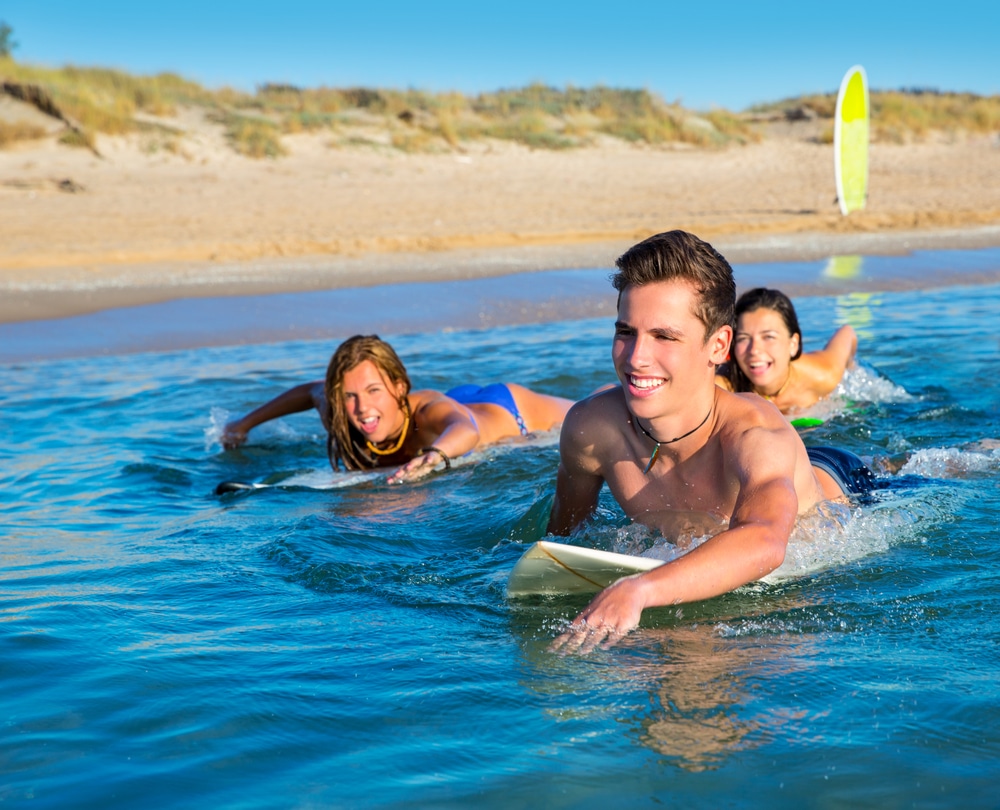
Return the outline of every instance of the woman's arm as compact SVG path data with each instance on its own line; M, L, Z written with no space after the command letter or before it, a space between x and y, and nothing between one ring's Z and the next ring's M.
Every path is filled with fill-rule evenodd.
M807 359L812 371L814 393L819 397L824 397L834 390L841 381L846 370L853 366L858 343L855 331L851 326L845 324L834 333L823 350L809 354L801 359Z
M479 444L480 434L477 426L465 407L442 395L433 397L414 406L414 420L420 425L421 431L427 438L425 447L428 451L416 456L387 478L387 483L398 483L415 480L428 474L444 460L460 457L473 450Z
M265 422L294 413L305 411L315 407L323 418L325 397L323 381L316 381L293 387L244 416L230 422L224 428L220 441L224 448L231 449L242 445L247 439L247 435L251 429ZM324 425L328 427L328 420L324 418Z

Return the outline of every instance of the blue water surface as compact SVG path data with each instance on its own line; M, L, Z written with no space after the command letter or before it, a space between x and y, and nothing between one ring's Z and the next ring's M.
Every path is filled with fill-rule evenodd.
M550 640L586 604L586 596L507 600L504 579L526 545L542 537L558 459L554 436L493 450L424 483L390 488L379 477L336 479L327 469L321 425L312 413L259 427L246 447L225 453L215 440L223 422L297 383L322 376L334 341L311 340L8 364L0 387L0 502L2 509L0 612L0 803L36 807L394 808L823 807L996 807L1000 774L1000 495L1000 453L988 439L1000 437L1000 285L853 293L797 300L808 349L819 349L838 324L850 321L860 334L860 367L825 406L826 423L802 433L807 444L832 444L856 451L893 482L877 503L855 509L844 529L811 531L795 540L791 575L701 603L645 612L641 627L614 649L565 657L547 651ZM509 379L575 399L612 380L610 317L488 329L388 335L420 388ZM605 493L597 519L575 541L617 548L656 541L631 527ZM247 494L215 496L215 485L226 478L287 484Z

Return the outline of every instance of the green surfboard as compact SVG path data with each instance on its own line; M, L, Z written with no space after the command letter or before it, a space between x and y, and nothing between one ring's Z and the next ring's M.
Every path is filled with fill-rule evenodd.
M867 77L863 68L859 64L849 69L842 80L836 104L834 131L835 168L838 201L842 214L846 216L852 211L863 209L867 198L868 175L869 116L870 110Z

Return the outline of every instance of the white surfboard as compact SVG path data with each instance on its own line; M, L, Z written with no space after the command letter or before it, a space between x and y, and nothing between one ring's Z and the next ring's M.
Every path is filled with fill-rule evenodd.
M663 560L621 554L549 541L538 541L527 549L512 569L507 582L507 594L511 597L545 594L596 593L621 578L653 569L663 564Z
M328 490L344 488L367 482L375 482L386 477L390 471L382 470L345 473L341 472L335 473L328 468L298 472L274 482L229 480L218 483L214 494L240 493L270 489L281 489Z
M387 467L363 471L335 472L326 467L320 469L305 470L281 477L275 473L261 481L227 480L218 484L215 490L216 495L251 492L268 489L330 490L353 486L360 483L375 482L386 479L397 468ZM527 447L546 447L558 444L560 430L555 429L532 434L526 439L520 438L510 441L503 441L477 449L461 457L451 459L451 469L455 469Z

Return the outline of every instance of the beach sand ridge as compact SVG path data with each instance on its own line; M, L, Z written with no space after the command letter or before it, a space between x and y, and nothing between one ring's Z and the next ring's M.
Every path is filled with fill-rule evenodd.
M238 155L226 143L220 128L191 110L168 122L187 134L172 151L143 135L98 139L99 155L58 145L53 137L0 151L0 221L4 222L0 266L0 321L47 318L110 307L189 296L248 294L493 275L512 271L610 266L621 251L646 235L674 228L690 230L720 246L732 261L791 257L879 242L885 250L906 250L917 236L948 246L1000 243L1000 148L995 137L955 137L911 144L872 144L869 201L866 210L842 218L835 200L832 147L804 128L786 127L755 143L714 150L687 147L655 148L603 137L594 146L564 151L533 150L516 144L484 141L444 154L410 154L379 145L333 148L326 134L296 134L283 138L290 154L277 159L254 160Z

